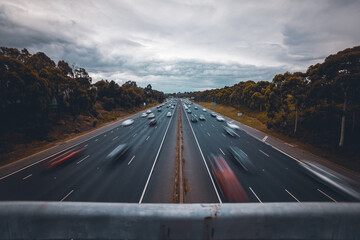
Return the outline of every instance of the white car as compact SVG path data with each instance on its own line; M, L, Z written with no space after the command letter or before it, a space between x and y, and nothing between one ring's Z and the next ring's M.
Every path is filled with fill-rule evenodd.
M208 111L204 108L201 110L204 112Z
M128 119L124 121L120 124L123 126L128 126L134 123L134 120L132 119Z
M141 114L141 117L147 117L147 114L145 112Z
M217 117L216 115L216 119L221 122L225 120L222 116L218 115Z
M169 111L166 115L167 117L171 117L172 115L171 111L170 113Z
M150 113L147 117L149 118L147 119L150 119L155 118L155 114L154 113Z
M227 124L230 128L235 129L239 129L241 128L237 125L231 122L227 122Z
M150 109L145 112L148 114L150 114L152 111Z

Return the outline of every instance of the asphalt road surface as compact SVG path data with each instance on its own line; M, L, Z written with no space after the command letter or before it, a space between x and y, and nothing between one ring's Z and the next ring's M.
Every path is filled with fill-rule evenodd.
M85 140L75 144L79 147L84 147L85 151L74 160L51 168L46 167L48 162L57 154L52 151L39 154L41 158L24 167L14 170L9 174L0 174L0 201L14 200L25 201L80 201L103 202L152 203L167 203L172 202L174 188L176 145L177 117L181 113L183 130L184 160L184 177L187 183L188 189L185 195L185 203L211 203L228 202L215 178L211 165L212 155L222 156L232 170L251 202L322 202L357 201L350 196L340 190L327 185L310 176L302 166L295 160L241 130L236 130L239 137L232 137L224 131L225 121L221 122L210 115L211 110L203 111L200 105L196 111L194 103L190 107L192 114L188 113L184 110L184 101L173 101L174 108L166 108L167 102L159 113L156 108L151 109L156 116L157 124L149 127L149 119L138 114L131 117L135 122L131 125L126 127L121 125L124 120L107 128L99 134L89 134L84 136ZM256 169L255 173L249 173L236 163L230 155L228 149L231 145L241 149L255 165ZM130 148L126 154L117 159L110 160L106 158L110 152L123 143L129 144ZM190 121L191 114L204 115L207 120L194 123ZM166 116L167 112L172 112L172 117ZM181 112L177 111L180 104Z

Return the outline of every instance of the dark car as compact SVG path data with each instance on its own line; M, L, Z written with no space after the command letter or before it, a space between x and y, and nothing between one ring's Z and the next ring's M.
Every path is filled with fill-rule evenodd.
M247 154L242 151L242 150L235 146L230 146L228 149L228 150L230 154L236 162L237 163L246 171L251 173L255 173L256 172L256 168L254 164L250 159Z
M193 123L198 122L198 119L196 115L192 115L191 120L191 122L195 122Z
M106 156L106 160L113 160L117 159L126 154L129 148L129 145L124 143L119 145Z
M230 202L249 202L248 196L239 181L230 167L221 155L216 156L212 154L211 157L211 165L213 173L215 177L216 182L225 198Z
M234 129L231 128L227 126L223 126L224 131L230 135L230 136L235 137L239 137L239 136Z
M158 108L157 111L160 112L162 111L161 108Z
M85 149L84 147L75 147L62 153L49 160L46 164L48 169L58 165L63 164L67 162L71 161L81 156Z
M153 119L149 121L149 125L151 126L156 125L157 121L156 119Z

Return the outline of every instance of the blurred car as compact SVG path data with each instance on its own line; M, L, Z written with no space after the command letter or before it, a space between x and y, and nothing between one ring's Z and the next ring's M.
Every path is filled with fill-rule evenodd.
M155 118L153 120L152 118L149 122L150 127L151 126L156 125L157 121Z
M169 111L166 115L167 117L171 117L172 115L171 111L170 113Z
M155 114L154 113L150 113L147 117L149 118L147 119L155 118Z
M235 137L239 137L239 136L234 129L231 128L227 126L223 126L224 131L230 135L230 136Z
M85 147L75 147L71 149L64 152L59 155L58 155L51 159L46 163L48 169L58 165L71 161L81 156L84 151L85 151Z
M141 116L142 117L147 117L147 114L146 113L142 113Z
M159 107L157 111L160 112L163 110L160 108Z
M221 192L228 202L249 202L248 196L241 185L239 181L230 167L221 155L216 156L212 154L211 157L211 165L214 176L219 188L220 188Z
M148 114L150 114L152 111L150 109L145 112Z
M129 149L129 145L124 143L119 145L107 155L105 159L108 160L113 160L117 159L126 154Z
M203 120L202 121L206 120L204 116L205 115L200 115L199 118L199 120Z
M196 110L198 110L198 107L196 106L193 108Z
M192 113L190 109L188 109L187 113L191 114Z
M216 115L216 119L221 122L225 120L223 117L218 115L217 117Z
M174 105L170 107L173 109L176 107Z
M218 115L216 113L212 112L211 115L212 117L216 117Z
M191 120L191 122L195 122L194 123L198 122L198 119L196 115L192 115Z
M233 129L239 129L241 128L237 125L231 122L227 122L227 126Z
M246 153L245 153L239 148L235 146L230 146L228 149L228 150L230 154L237 163L246 171L251 173L255 173L256 172L256 168L254 164L250 159Z
M208 111L204 108L201 110L204 112Z
M134 123L134 120L132 119L128 119L124 121L120 124L123 126L128 126Z

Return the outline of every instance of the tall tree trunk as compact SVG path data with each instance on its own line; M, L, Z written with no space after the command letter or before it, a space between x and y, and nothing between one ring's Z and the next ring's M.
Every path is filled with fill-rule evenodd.
M296 113L295 122L294 131L294 135L295 135L297 130L298 116L298 108L297 103L295 107L296 107Z
M348 93L344 92L344 99L343 110L341 124L341 132L340 136L339 147L343 147L344 146L344 142L345 126L346 114L345 116L346 112L347 98L347 94Z

